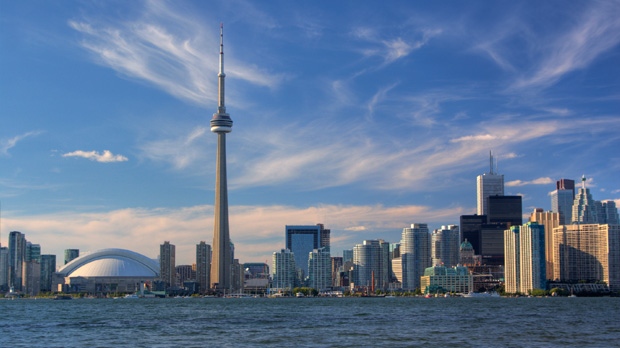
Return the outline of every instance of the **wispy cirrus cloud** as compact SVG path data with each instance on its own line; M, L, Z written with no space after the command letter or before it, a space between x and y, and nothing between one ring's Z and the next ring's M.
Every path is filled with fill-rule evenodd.
M587 3L591 6L580 14L575 23L578 23L565 33L557 36L551 43L543 45L536 45L538 52L537 56L542 57L539 64L534 68L533 72L517 80L512 87L519 89L531 87L545 87L553 84L566 74L576 70L585 68L602 54L620 43L620 7L618 1L596 1Z
M176 135L163 137L157 140L147 141L143 143L139 146L144 156L150 160L170 163L175 169L179 170L184 169L191 165L196 163L201 160L206 161L204 149L206 140L204 136L208 131L207 127L197 126L189 130Z
M364 27L358 27L351 32L351 35L359 40L369 42L373 47L366 48L361 51L364 56L377 56L382 57L383 61L382 66L388 65L400 59L409 55L414 51L422 47L433 37L442 33L441 29L425 29L418 31L418 36L414 38L405 37L383 38L375 29Z
M191 13L167 6L165 2L144 2L144 10L140 16L124 20L113 19L94 21L86 17L69 21L67 25L84 36L80 45L93 54L97 62L122 74L148 83L175 97L203 105L210 105L217 99L216 84L209 83L218 71L217 56L213 47L218 47L218 33L212 28L204 28L202 23ZM255 65L232 58L226 61L226 72L229 77L238 78L255 85L276 88L286 76L283 74L267 72ZM205 64L205 57L213 57L213 64Z
M109 150L105 150L101 153L94 151L87 151L78 150L63 154L62 157L74 157L83 158L98 162L105 163L123 162L128 161L128 158L124 156L119 154L115 155Z
M9 154L9 150L17 145L17 143L26 138L36 136L43 132L40 131L32 131L22 134L18 135L8 139L0 139L0 155L8 156Z

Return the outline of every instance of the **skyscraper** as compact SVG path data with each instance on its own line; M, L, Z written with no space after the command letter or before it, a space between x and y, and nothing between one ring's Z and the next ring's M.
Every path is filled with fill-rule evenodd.
M406 290L414 290L420 287L420 277L424 275L425 269L431 266L430 243L430 235L427 224L413 223L410 228L403 228L400 246L402 274L402 288Z
M545 234L545 226L537 224L536 222L529 222L521 226L520 237L520 292L525 293L534 289L546 289L546 279Z
M364 240L362 244L357 244L353 250L353 262L355 266L354 281L355 286L365 287L369 290L378 289L386 289L389 283L389 244L383 240Z
M9 280L9 251L7 247L0 247L0 291L5 292L9 290L8 282Z
M572 219L572 207L575 195L574 188L574 180L565 179L561 179L556 182L556 190L552 191L550 195L551 197L551 211L560 214L560 225L570 224Z
M217 133L218 139L216 162L216 179L214 213L213 252L211 272L211 287L228 291L231 287L231 273L232 257L230 251L230 243L228 209L227 179L226 162L226 133L231 133L233 122L226 111L225 102L225 83L224 62L223 39L223 25L220 26L220 48L218 82L218 108L216 113L214 113L210 122L211 126L211 132Z
M56 269L56 255L51 255L41 255L41 279L40 283L41 291L45 292L49 292L53 290L52 287L52 277Z
M546 279L553 279L554 269L554 262L553 244L554 246L553 237L553 230L560 225L561 214L557 212L545 212L540 208L536 208L530 218L530 222L536 222L541 225L545 225L545 246L546 268L547 276L546 274Z
M489 173L485 173L477 177L477 215L488 215L488 196L504 196L504 176L494 172L494 163L492 153L489 153L490 157L490 169Z
M273 279L272 286L272 290L279 291L283 291L287 290L290 291L297 285L296 278L296 268L294 255L289 249L281 249L281 252L273 252L272 263L272 272Z
M597 202L593 199L589 189L586 186L586 180L585 175L582 178L582 183L581 187L578 191L573 202L572 211L572 222L576 222L586 224L598 223L599 218L597 208Z
M74 259L78 258L80 253L79 254L79 249L65 249L64 252L64 263L65 265L70 262Z
M160 278L167 288L176 286L176 279L175 256L175 245L171 245L169 241L165 241L164 244L160 245Z
M17 291L22 289L23 264L25 260L26 250L26 242L25 235L17 231L12 231L9 235L9 255L8 259L9 263L9 269L8 276L9 286L12 287Z
M505 196L488 196L488 223L502 223L507 225L505 226L522 225L522 196Z
M432 266L443 265L449 268L459 265L459 258L460 238L459 227L455 225L449 225L447 226L443 226L439 229L435 229L431 235L431 246Z
M318 291L326 290L332 286L331 257L329 252L324 247L319 249L314 249L309 255L308 263L309 273L309 277L308 286L315 289Z
M325 248L328 253L330 250L329 239L330 229L325 229L323 224L319 224L315 225L285 225L285 241L286 249L290 250L294 255L297 268L303 271L302 282L308 275L308 259L309 255L314 249Z
M211 257L211 246L207 244L202 240L200 243L196 245L196 281L199 285L201 293L205 293L209 289L210 285L210 279Z
M472 246L476 255L481 255L481 241L482 243L481 235L482 225L487 223L487 215L479 215L473 214L475 215L464 215L460 216L461 242L467 240Z
M511 226L510 228L504 231L505 267L504 265L505 277L505 291L508 293L516 293L520 291L520 261L519 263L520 255L520 226Z

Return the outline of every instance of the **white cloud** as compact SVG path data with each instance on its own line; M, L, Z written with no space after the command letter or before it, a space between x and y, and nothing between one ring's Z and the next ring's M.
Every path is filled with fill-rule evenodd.
M176 245L177 255L177 264L190 264L195 261L195 245L202 241L212 245L213 207L205 205L172 209L125 209L96 213L80 213L58 212L47 215L12 216L11 212L5 213L2 221L4 229L22 231L28 240L41 245L44 253L61 255L65 248L77 248L84 252L105 248L126 248L153 258L157 256L160 244L167 240ZM463 213L463 209L457 207L446 209L432 210L428 207L414 205L390 207L379 205L354 206L350 205L327 205L300 207L275 205L271 206L230 206L230 238L235 244L235 255L243 262L271 260L271 253L284 247L284 225L289 224L310 224L323 223L332 230L332 245L334 250L350 248L370 236L395 242L399 240L401 229L416 221L444 224ZM351 230L356 234L347 234Z
M529 181L515 180L507 182L504 184L508 187L514 187L530 185L545 185L552 184L554 183L553 179L552 179L548 177L542 177Z
M102 154L96 151L86 151L78 150L68 153L61 155L64 157L79 157L88 159L93 160L99 162L106 163L121 162L128 161L127 157L120 155L116 155L112 154L109 150L104 150Z

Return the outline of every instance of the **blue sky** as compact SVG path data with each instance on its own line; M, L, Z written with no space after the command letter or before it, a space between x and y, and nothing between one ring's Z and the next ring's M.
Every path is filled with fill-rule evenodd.
M382 238L393 243L399 241L402 227L427 222L431 228L458 223L459 215L475 213L476 176L488 171L488 154L491 149L498 159L498 171L506 176L506 194L523 196L524 214L538 207L550 209L549 193L559 178L579 179L585 173L595 200L620 200L620 1L483 2L395 2L185 1L35 1L18 2L0 1L0 199L2 203L1 244L6 245L9 231L20 230L30 242L41 244L43 253L61 254L66 247L85 251L118 246L156 258L160 244L167 240L177 246L177 265L193 262L197 242L212 242L216 136L209 131L209 120L216 109L219 25L224 23L227 110L235 123L227 139L231 236L240 262L270 261L272 252L284 247L284 225L324 223L331 230L334 255L366 239Z

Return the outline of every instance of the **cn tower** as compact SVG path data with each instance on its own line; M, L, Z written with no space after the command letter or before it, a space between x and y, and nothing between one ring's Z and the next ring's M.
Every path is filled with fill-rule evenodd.
M230 289L231 285L231 266L232 262L229 229L227 182L226 159L226 134L232 131L233 122L226 110L224 99L225 99L225 82L224 63L223 40L223 24L220 27L220 48L218 82L218 109L210 121L211 131L217 134L218 139L216 161L216 173L214 215L213 247L211 271L211 288L225 291Z

